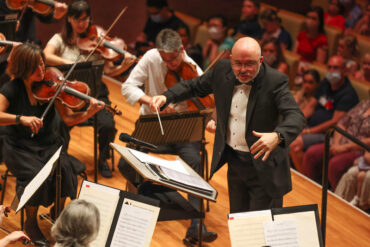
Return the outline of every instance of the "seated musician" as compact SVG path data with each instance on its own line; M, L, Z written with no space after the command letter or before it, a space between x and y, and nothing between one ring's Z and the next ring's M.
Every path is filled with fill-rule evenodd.
M49 41L44 49L46 62L49 65L71 64L78 60L80 61L84 61L88 54L80 49L77 45L78 38L86 33L90 28L92 21L90 14L90 7L85 0L77 0L69 5L66 18L65 28L62 33L55 34ZM110 112L104 109L97 114L97 121L99 148L99 171L103 177L112 177L112 173L107 165L106 160L110 157L109 150L109 143L114 141L116 131L113 116ZM107 104L110 104L108 97L109 92L105 84L101 82L97 98L103 101ZM95 61L103 58L98 53L94 53L88 61ZM107 61L104 71L106 72L106 68L110 67ZM89 124L92 124L93 119L89 119Z
M188 75L182 72L193 70L193 78L203 73L199 67L185 52L180 36L176 31L169 29L164 29L158 35L156 39L156 48L148 50L135 67L126 81L122 86L122 93L128 103L133 105L139 102L141 105L140 114L144 115L149 114L153 114L149 108L149 104L153 96L159 95L177 82L175 81L169 81L170 78L182 77L184 80ZM201 158L200 154L201 142L193 142L187 143L162 146L159 149L166 153L177 154L196 171L200 173L200 168ZM193 102L185 101L169 107L165 112L183 111L187 111ZM199 220L192 220L191 227L187 230L186 238L190 238L197 239L198 228L199 224ZM217 238L217 234L212 232L207 232L204 227L203 232L203 240L210 242ZM193 196L189 196L189 201L196 202L192 205L199 205L199 198ZM118 166L122 170L124 163L122 159ZM213 99L209 98L210 106L213 107Z
M33 82L43 81L45 72L44 57L41 49L27 43L14 48L9 61L8 71L14 79L3 86L0 90L0 125L6 126L6 130L2 148L3 160L9 170L17 179L17 188L26 186L36 175L60 146L64 144L56 128L60 120L59 115L65 123L70 126L85 121L103 108L103 104L94 99L90 100L90 105L86 111L77 113L68 108L60 101L56 100L43 120L40 119L48 104L38 101L35 97L31 88ZM40 230L37 223L37 212L40 205L47 207L52 204L55 199L55 176L50 176L41 186L26 204L25 209L27 218L25 224L25 231L36 246L50 246ZM76 194L77 180L66 152L63 147L60 158L62 173L61 207L67 197L74 198Z
M0 239L0 247L4 247L8 245L9 244L13 244L17 241L19 241L23 239L29 241L30 239L21 231L14 231L5 236L4 238ZM0 226L2 223L3 218L5 215L6 207L2 205L0 205Z

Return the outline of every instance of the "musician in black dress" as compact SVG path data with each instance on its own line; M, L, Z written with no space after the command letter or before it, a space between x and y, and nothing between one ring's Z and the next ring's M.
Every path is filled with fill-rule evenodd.
M44 57L42 51L34 45L23 44L13 49L9 62L8 71L14 79L5 84L0 90L0 125L6 126L6 130L2 150L3 160L7 167L17 179L17 190L21 187L25 187L36 175L60 146L64 145L57 128L61 118L68 125L74 125L86 120L104 107L102 102L92 99L89 108L84 112L75 112L64 106L61 101L56 100L44 119L40 118L48 104L37 100L33 94L31 86L33 82L43 81L45 72ZM25 224L25 231L37 246L49 246L48 242L42 234L37 224L37 212L40 205L47 207L52 204L55 198L55 175L48 178L26 204L25 208L27 218ZM77 180L66 152L63 147L60 157L62 168L62 206L67 196L75 199L77 184Z

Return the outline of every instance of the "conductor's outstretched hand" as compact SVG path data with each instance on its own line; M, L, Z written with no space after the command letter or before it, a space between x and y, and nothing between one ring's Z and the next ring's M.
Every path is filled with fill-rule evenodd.
M157 110L160 111L160 108L166 103L167 99L166 97L162 95L157 95L159 96L154 96L151 101L150 104L150 108L152 112L156 112Z
M250 150L252 154L258 153L254 155L254 159L258 159L260 156L264 155L262 159L262 161L266 161L270 154L276 147L281 141L280 140L277 133L276 132L266 133L261 133L254 131L253 130L253 134L258 137L260 137L258 141L257 141L252 145Z

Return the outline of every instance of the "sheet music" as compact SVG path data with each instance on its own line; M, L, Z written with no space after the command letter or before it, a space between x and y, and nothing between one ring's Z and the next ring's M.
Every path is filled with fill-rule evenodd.
M229 214L229 219L228 221L230 236L232 247L258 246L266 246L265 240L263 222L268 221L272 221L271 210L263 210L259 211L247 212L241 213Z
M50 174L53 168L54 163L56 162L60 155L61 150L62 146L59 147L59 148L39 172L25 188L23 193L20 199L20 201L16 210L16 212L23 208L23 207L44 182Z
M301 212L285 214L280 214L274 215L274 219L277 220L281 220L294 219L296 220L299 245L301 247L318 247L320 246L316 222L315 211L308 211L304 212Z
M264 230L266 242L267 247L268 246L279 247L299 247L297 232L297 227L296 220L292 219L288 219L290 220L277 220L269 222L264 222Z
M165 167L161 167L161 169L166 177L169 179L188 185L192 186L206 190L212 191L213 189L208 183L204 181L201 177L197 176L193 176L181 173L172 169L169 169Z
M116 227L110 247L120 247L124 246L137 247L148 247L150 244L159 213L159 209L160 208L125 198L123 203Z
M100 215L100 223L99 232L97 238L89 245L96 247L105 247L106 243L109 233L116 209L119 198L119 190L111 188L101 185L89 182L85 180L82 185L81 190L79 195L79 199L83 199L94 204L98 208Z
M143 163L149 163L161 166L162 167L164 167L189 175L189 174L184 167L181 161L182 160L178 160L170 161L153 156L136 150L128 148L132 155L134 155L137 159Z

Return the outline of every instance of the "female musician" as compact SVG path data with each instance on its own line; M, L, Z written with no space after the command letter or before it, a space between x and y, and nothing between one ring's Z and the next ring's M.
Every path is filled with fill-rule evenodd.
M83 62L87 55L87 54L80 50L77 45L77 41L80 36L84 36L92 22L90 14L90 8L88 4L85 0L78 0L71 3L68 7L65 29L60 33L55 34L48 43L44 50L47 64L53 65L66 64L71 64L78 60ZM98 120L99 146L99 169L103 177L112 177L112 174L106 162L110 155L109 152L109 143L114 141L116 130L112 114L105 110L103 110L97 114ZM101 83L100 90L98 98L108 104L110 103L108 96L109 92L104 83ZM95 53L89 60L96 60L101 59L100 55ZM124 60L131 59L128 52ZM107 70L108 64L105 68L105 73Z
M3 86L0 91L0 125L6 125L6 134L3 140L3 149L2 147L3 160L7 167L17 179L17 188L26 186L43 167L60 146L64 144L57 129L60 122L60 116L67 125L73 125L85 121L104 107L103 104L95 99L90 100L90 105L86 111L77 113L66 107L58 100L55 101L54 105L47 114L43 121L39 118L43 113L47 105L36 100L31 88L32 83L38 81L42 81L45 73L44 58L42 50L33 45L27 44L23 44L14 48L9 61L8 71L14 79ZM38 246L48 246L48 242L42 234L37 224L37 216L38 206L41 205L46 207L52 204L55 198L55 181L53 177L49 177L31 198L27 203L25 207L27 218L25 225L25 230L33 242ZM62 192L61 207L67 197L75 198L76 193L77 181L66 153L65 149L62 149L60 160L62 167ZM32 139L32 133L36 133Z

